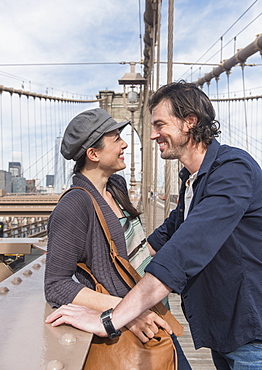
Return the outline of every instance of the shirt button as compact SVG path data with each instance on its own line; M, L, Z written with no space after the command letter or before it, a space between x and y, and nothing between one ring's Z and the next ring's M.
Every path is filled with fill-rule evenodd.
M181 207L179 210L182 214L183 210Z
M192 317L192 315L189 315L188 318L191 319Z

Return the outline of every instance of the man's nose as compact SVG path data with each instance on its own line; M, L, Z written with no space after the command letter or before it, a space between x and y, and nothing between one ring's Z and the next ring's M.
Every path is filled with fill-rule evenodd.
M158 131L157 130L153 128L150 136L150 139L153 140L157 139L160 135Z

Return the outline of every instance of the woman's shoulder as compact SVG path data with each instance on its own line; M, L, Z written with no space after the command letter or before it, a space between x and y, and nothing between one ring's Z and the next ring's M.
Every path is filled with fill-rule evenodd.
M63 193L60 198L56 207L56 209L64 211L68 211L70 213L74 212L81 213L82 211L86 213L86 211L90 208L92 204L92 200L87 192L83 190L78 188L72 187Z

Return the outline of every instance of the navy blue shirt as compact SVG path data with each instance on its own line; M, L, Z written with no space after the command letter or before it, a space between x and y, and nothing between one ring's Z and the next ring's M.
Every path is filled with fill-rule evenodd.
M194 194L186 220L184 222L184 201L185 183L190 174L185 168L179 173L182 181L178 205L160 227L149 236L148 241L157 253L146 269L175 292L181 294L183 311L189 323L196 350L204 346L223 353L230 352L255 339L262 339L262 172L259 166L248 153L240 149L220 144L214 139L208 149L193 186Z

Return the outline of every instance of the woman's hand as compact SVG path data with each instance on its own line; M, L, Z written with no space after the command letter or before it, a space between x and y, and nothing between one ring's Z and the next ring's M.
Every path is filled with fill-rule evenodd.
M168 332L171 332L171 329L167 322L160 317L155 313L149 310L148 310L143 313L137 318L132 321L128 324L126 326L129 330L133 332L143 343L145 343L149 341L149 339L153 338L155 334L157 334L160 326Z
M52 323L52 326L58 326L62 324L68 324L73 326L81 330L92 333L102 337L106 337L107 335L103 325L100 320L101 312L91 309L85 306L71 304L61 306L46 318L45 323Z

